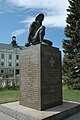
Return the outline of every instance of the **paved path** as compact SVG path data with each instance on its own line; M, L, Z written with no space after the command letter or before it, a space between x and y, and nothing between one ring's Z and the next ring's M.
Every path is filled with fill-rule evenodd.
M0 120L18 120L14 118L1 112L0 113Z
M80 112L78 112L78 113L72 116L65 119L63 120L80 120Z
M1 112L0 113L0 120L18 120L14 118ZM80 120L80 112L72 116L65 119L63 120Z

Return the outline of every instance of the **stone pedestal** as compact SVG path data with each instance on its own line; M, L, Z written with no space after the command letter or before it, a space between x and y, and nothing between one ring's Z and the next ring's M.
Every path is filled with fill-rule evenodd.
M50 108L54 106L62 104L62 90L61 67L61 53L58 48L51 47L45 44L38 44L33 46L27 47L24 51L23 49L21 53L20 68L20 104L24 106L39 110L44 110L48 108Z

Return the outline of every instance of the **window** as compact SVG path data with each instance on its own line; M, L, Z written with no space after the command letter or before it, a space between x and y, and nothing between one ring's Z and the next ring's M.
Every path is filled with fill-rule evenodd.
M11 70L9 70L10 75L11 74Z
M19 69L16 69L16 75L19 75Z
M12 55L10 53L9 55L9 59L12 59Z
M4 66L4 62L1 62L1 66Z
M1 57L1 59L4 59L4 54L2 52Z
M1 73L4 73L4 70L1 70Z
M16 59L18 60L19 59L19 55L16 55Z
M19 63L16 63L16 66L19 66Z
M13 63L9 62L9 66L12 66L12 64Z

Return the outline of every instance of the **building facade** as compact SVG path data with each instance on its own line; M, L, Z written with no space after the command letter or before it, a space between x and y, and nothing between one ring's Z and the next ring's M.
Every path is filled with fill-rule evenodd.
M12 45L10 44L6 44L0 43L0 77L4 78L7 77L5 78L12 77L17 78L15 77L19 76L19 70L20 72L19 67L20 54L20 50L21 51L23 47L12 47Z

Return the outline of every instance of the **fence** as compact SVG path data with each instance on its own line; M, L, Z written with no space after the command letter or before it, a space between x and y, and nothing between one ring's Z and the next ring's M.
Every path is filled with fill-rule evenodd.
M19 86L19 79L9 78L0 78L0 88L2 88L9 87L7 88L11 87L14 87Z

